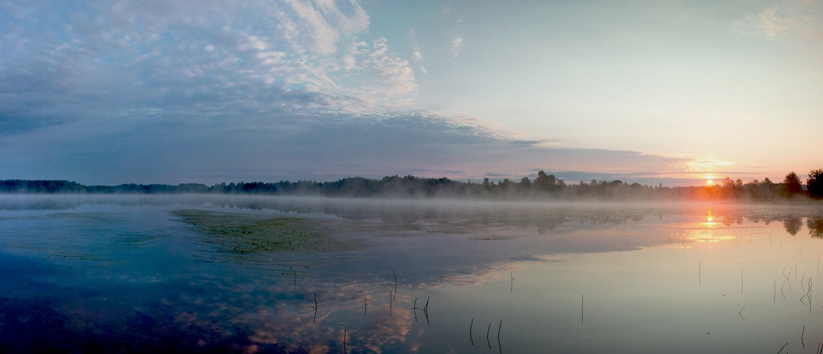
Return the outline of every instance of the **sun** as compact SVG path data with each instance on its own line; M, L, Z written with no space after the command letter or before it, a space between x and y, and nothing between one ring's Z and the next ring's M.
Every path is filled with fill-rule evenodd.
M706 182L707 186L712 186L714 183L713 179L707 179Z

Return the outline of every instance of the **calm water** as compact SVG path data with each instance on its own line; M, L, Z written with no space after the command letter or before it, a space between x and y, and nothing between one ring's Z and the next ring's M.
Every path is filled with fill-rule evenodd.
M823 207L708 204L604 204L482 203L346 200L257 197L47 197L1 196L0 210L0 352L285 352L484 353L579 352L686 353L815 352L823 338L823 290L819 261L823 248Z

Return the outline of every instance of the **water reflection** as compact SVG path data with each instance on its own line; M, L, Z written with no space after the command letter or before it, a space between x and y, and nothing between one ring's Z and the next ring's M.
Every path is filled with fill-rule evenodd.
M782 222L787 233L795 237L800 230L802 226L802 218L795 216L787 216Z
M809 230L810 236L817 238L823 238L823 218L815 218L817 219L807 218L807 226Z
M724 205L546 205L535 203L480 203L320 200L194 197L185 201L134 199L112 204L97 200L57 211L47 209L4 211L0 214L0 260L0 287L13 290L0 298L0 345L11 345L12 351L51 350L83 351L90 343L102 351L253 352L342 352L344 344L349 352L462 352L480 350L531 352L549 349L564 352L746 352L796 340L797 334L787 329L806 325L806 344L823 340L822 312L795 299L818 303L808 283L820 274L818 261L823 220L819 209ZM332 238L358 242L359 248L290 251L288 255L269 249L243 253L233 252L212 238L226 228L218 224L192 228L179 217L181 210L204 210L238 230L272 218L301 218L299 227ZM492 323L489 346L479 333ZM586 299L585 323L580 323L581 295ZM494 343L499 321L505 322L500 341ZM804 220L811 237L793 237L803 228ZM426 298L432 303L425 313L420 311ZM745 321L737 315L745 305ZM266 236L255 230L254 239ZM474 324L474 338L467 333Z

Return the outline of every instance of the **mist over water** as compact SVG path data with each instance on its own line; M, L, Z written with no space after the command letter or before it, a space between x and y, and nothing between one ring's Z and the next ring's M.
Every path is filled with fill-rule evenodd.
M8 351L207 352L553 352L742 352L779 351L813 351L823 340L823 301L817 296L823 243L823 207L812 205L721 204L713 203L568 203L345 199L210 195L158 196L14 196L0 196L0 288L7 289L0 297L0 345Z

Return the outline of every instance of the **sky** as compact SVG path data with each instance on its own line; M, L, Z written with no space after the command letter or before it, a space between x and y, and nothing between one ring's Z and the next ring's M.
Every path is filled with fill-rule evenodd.
M92 1L0 0L0 179L64 179L90 184L311 180L326 181L351 176L411 175L466 180L534 177L540 169L571 182L595 179L670 185L702 185L707 177L779 181L791 170L803 176L823 165L823 0L757 1L450 1L320 0L313 1L149 0Z

